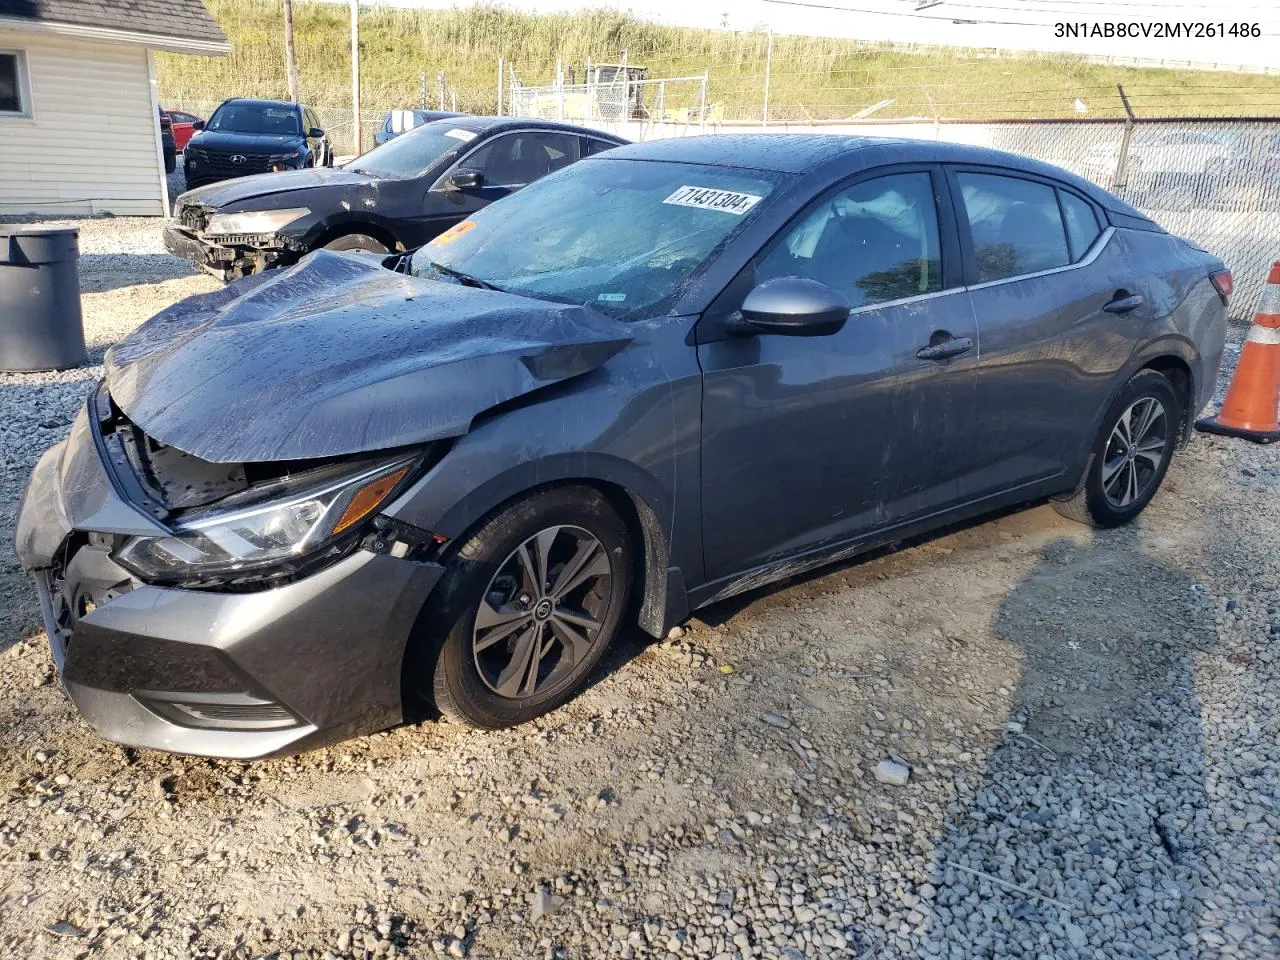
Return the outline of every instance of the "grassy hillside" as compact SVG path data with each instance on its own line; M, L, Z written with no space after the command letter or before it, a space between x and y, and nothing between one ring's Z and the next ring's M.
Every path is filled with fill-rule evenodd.
M878 46L824 38L775 36L771 77L771 119L840 118L888 98L895 102L876 113L881 117L1058 117L1075 115L1075 99L1084 100L1090 116L1123 115L1114 84L1123 82L1139 115L1280 115L1280 78L1231 73L1122 68L1091 64L1074 57L995 56L991 52ZM586 61L616 62L626 50L629 63L649 66L651 78L710 74L708 101L726 118L759 119L762 109L767 37L763 34L666 27L609 9L589 14L537 15L496 7L429 11L372 6L362 9L362 101L370 112L418 102L420 73L426 71L428 92L434 106L437 72L443 70L462 110L491 113L495 107L497 59L504 56L526 85L552 81L557 57L581 71ZM281 4L276 0L205 0L236 48L229 57L212 59L159 53L157 67L162 98L168 103L217 101L231 95L285 96L287 89L284 71ZM335 107L350 104L349 10L345 4L296 2L295 24L303 98L312 104ZM671 98L690 98L695 87L672 88Z

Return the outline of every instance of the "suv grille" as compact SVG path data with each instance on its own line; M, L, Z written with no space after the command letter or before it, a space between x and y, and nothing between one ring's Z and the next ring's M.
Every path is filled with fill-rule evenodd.
M194 157L199 163L199 173L200 177L215 176L232 178L270 171L270 158L273 154L263 153L238 152L231 153L211 152L206 149L199 149L194 152ZM232 156L244 158L242 162L232 162Z

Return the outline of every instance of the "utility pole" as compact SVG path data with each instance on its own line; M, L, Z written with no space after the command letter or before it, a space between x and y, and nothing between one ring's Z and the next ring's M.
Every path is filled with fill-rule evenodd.
M298 74L294 39L293 16L293 7L292 0L283 0L284 34L286 69L289 95L290 101L300 102Z
M352 91L353 130L354 136L354 153L358 156L361 152L362 139L361 132L359 56L359 0L350 0L351 16Z
M764 84L763 113L763 126L767 126L769 121L769 110L771 69L773 50L773 40L772 29L770 29L767 40L766 62Z

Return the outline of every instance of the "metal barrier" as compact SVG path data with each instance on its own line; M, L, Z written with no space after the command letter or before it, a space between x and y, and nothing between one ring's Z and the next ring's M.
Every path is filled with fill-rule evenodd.
M510 116L560 120L579 123L602 121L664 121L704 125L723 121L722 107L707 103L708 75L638 80L621 75L610 81L567 84L561 83L539 86L526 86L516 83L511 86L507 112Z

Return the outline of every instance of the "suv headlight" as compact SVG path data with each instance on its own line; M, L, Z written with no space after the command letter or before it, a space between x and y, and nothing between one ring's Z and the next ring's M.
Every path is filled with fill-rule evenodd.
M211 217L204 233L210 235L266 234L275 232L287 225L310 214L310 209L304 207L265 211L253 211L237 213L217 214Z
M366 519L392 496L412 472L421 455L415 454L365 468L352 475L313 484L299 493L297 480L281 481L264 489L272 499L262 502L263 490L251 490L227 500L217 509L193 514L174 527L170 536L129 538L114 554L114 559L144 581L163 584L217 585L232 581L242 582L275 579L297 572L322 555L342 541L349 544ZM250 506L237 506L249 494L257 501Z

